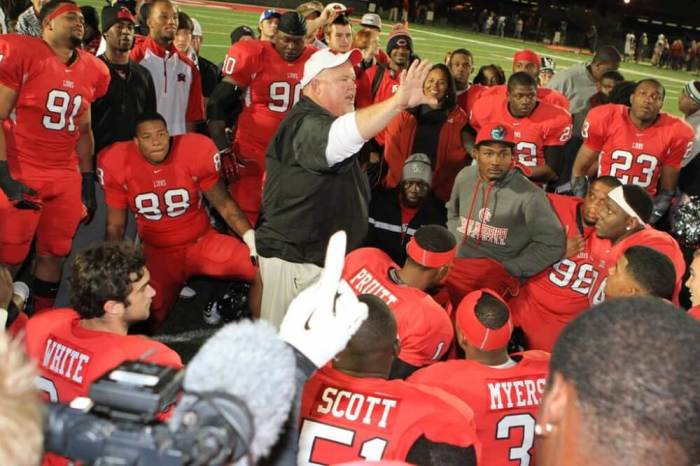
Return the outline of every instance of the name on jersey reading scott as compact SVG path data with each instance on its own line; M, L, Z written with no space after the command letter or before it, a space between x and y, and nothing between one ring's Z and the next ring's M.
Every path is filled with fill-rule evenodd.
M539 406L539 402L544 392L546 382L546 378L503 381L489 381L487 384L490 398L489 410L493 411L516 408L531 407Z
M91 358L90 356L65 345L49 337L46 344L44 355L42 362L42 367L53 373L73 382L80 384L83 382L84 371Z
M360 393L330 386L324 386L321 391L320 402L314 406L313 411L319 415L329 415L338 419L342 419L352 422L360 422L366 425L385 429L392 425L391 420L399 405L399 400Z

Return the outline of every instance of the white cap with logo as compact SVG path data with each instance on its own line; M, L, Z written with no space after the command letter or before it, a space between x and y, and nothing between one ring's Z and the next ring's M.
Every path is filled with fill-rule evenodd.
M304 66L304 73L300 83L303 88L313 80L318 74L327 69L333 68L341 65L349 60L353 66L357 65L362 59L362 52L358 49L353 49L345 53L336 53L327 48L316 51L307 61Z
M382 26L382 22L380 16L375 13L365 13L362 17L360 22L361 26L365 26L377 28L381 31Z

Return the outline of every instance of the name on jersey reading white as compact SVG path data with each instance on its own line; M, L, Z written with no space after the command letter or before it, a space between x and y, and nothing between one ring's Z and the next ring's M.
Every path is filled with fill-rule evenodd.
M381 416L374 422L378 428L386 428L388 419L391 411L397 407L397 400L362 394L328 386L324 390L321 396L321 403L318 404L315 411L320 414L329 414L334 417L351 421L359 421L366 425L373 425L373 414L377 408L377 413L381 412Z
M54 340L50 337L46 343L44 356L42 362L42 367L57 375L77 383L82 383L83 379L85 366L89 363L91 357Z
M535 380L516 380L497 382L488 382L488 387L490 398L490 411L515 408L534 407L538 406L544 391L546 380L545 378L539 378Z

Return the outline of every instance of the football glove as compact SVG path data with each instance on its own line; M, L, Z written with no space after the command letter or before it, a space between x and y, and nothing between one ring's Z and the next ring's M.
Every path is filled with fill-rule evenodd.
M94 172L84 172L82 175L82 189L81 196L83 205L85 209L85 213L83 219L84 224L89 224L93 218L97 208L97 204L95 190L95 186L96 178Z
M302 353L319 368L323 366L345 348L350 339L368 316L368 308L364 303L360 303L349 284L341 279L346 247L346 233L340 230L329 239L324 268L318 281L304 290L293 300L281 325L279 336Z
M579 176L571 179L571 189L574 195L583 199L586 195L588 190L588 179L584 176Z
M227 184L232 184L240 179L240 171L245 165L237 155L230 147L219 152L222 173Z
M23 209L39 209L40 205L25 198L25 195L36 195L37 192L20 182L13 179L10 175L7 161L0 161L0 189L2 189L10 202L13 203L16 208Z
M255 231L251 228L244 233L242 238L244 242L248 247L250 251L249 254L253 265L257 265L257 253L255 239Z

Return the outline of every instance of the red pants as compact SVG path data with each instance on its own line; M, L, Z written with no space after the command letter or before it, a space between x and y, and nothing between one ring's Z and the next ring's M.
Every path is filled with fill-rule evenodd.
M235 237L218 233L212 229L194 243L178 247L164 248L159 248L144 244L144 251L149 271L151 275L151 284L156 292L152 305L152 315L155 322L162 322L175 302L180 291L185 282L192 276L202 275L220 278L233 278L249 281L253 280L255 273L255 268L251 262L248 248L242 241Z
M247 148L247 152L244 155L237 147L236 143L234 150L237 154L242 165L239 169L239 178L228 186L228 190L231 196L237 203L241 209L246 215L251 225L255 226L259 215L262 199L262 193L265 168L265 148L263 147L257 149Z
M66 257L71 249L73 239L83 214L83 207L81 199L81 174L76 172L61 172L58 178L41 180L31 179L20 179L21 182L37 191L38 195L30 198L41 205L39 210L17 209L11 205L0 205L0 263L12 265L20 265L27 256L33 239L36 234L37 255L47 257Z
M485 258L474 259L456 258L447 278L445 288L449 294L455 310L464 296L473 291L481 289L488 288L498 293L505 298L516 293L519 286L518 280L509 274L501 264L491 259Z
M555 342L561 332L570 320L574 319L575 315L567 316L563 315L559 316L555 316L551 312L540 309L537 304L529 300L526 294L522 294L509 301L509 305L512 313L514 324L522 329L525 336L527 350L540 350L551 352Z

